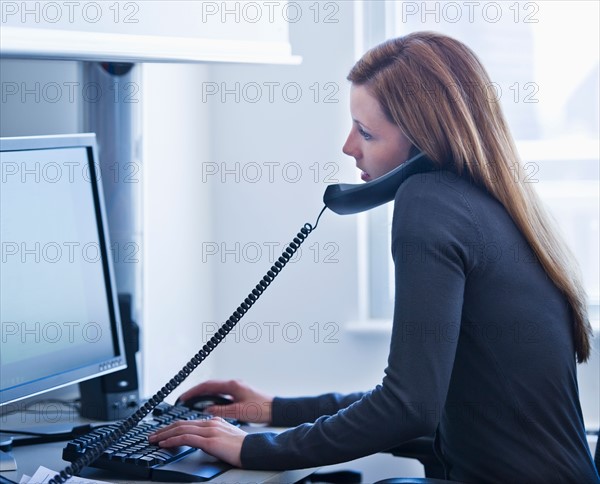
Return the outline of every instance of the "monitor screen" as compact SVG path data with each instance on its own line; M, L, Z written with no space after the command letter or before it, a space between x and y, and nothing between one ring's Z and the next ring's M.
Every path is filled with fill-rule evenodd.
M93 133L80 135L0 138L0 233L1 253L0 290L0 406L5 404L63 386L124 368L126 364L112 264L99 167Z

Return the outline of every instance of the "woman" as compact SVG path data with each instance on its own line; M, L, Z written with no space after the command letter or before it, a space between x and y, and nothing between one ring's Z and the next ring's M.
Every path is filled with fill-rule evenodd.
M392 338L388 364L382 384L369 392L348 395L330 394L307 398L272 398L237 382L204 382L181 396L182 400L204 393L231 394L235 404L208 409L215 414L248 418L245 405L259 405L266 410L255 420L279 426L297 426L281 434L263 433L249 435L219 419L203 422L178 424L156 433L150 440L164 446L193 445L235 465L251 469L286 469L317 466L350 460L397 446L416 437L435 434L435 450L449 478L465 482L598 482L598 477L587 445L577 388L576 363L589 359L591 329L588 321L584 291L570 255L553 230L535 194L518 172L518 156L498 103L488 88L492 84L475 54L460 42L437 33L421 32L385 42L365 54L350 71L352 128L342 151L353 157L367 183L394 168L420 150L436 163L440 170L407 178L396 193L392 231L392 253L395 265L395 305Z

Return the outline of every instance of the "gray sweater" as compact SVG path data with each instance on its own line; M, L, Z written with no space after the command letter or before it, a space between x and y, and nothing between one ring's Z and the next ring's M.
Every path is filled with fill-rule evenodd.
M273 403L273 425L295 427L280 434L264 433L248 435L244 440L241 457L244 469L291 469L338 463L395 447L405 441L435 433L436 450L449 478L464 482L590 483L599 481L586 440L578 391L570 309L564 297L549 279L504 207L485 191L446 170L411 176L400 186L395 201L392 231L392 254L395 265L395 305L388 363L383 381L370 392L347 395L332 394L303 398L276 398Z

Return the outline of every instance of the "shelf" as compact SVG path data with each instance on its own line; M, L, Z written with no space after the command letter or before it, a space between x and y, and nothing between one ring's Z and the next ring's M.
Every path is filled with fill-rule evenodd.
M52 59L86 61L145 62L174 62L189 63L210 62L284 64L294 65L301 63L301 56L291 55L291 46L288 42L209 39L96 32L3 26L0 32L0 55L4 58L37 59Z

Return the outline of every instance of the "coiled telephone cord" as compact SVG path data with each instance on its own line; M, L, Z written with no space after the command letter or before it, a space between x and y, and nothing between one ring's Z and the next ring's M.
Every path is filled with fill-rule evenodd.
M309 222L304 225L267 272L259 282L221 327L210 339L183 367L178 373L133 414L121 422L117 428L103 438L81 457L58 473L50 480L48 484L62 484L98 459L106 449L116 442L133 428L159 404L193 372L208 356L213 350L219 344L260 297L266 289L286 265L309 235L317 226L320 218L327 207L323 207L313 227Z

